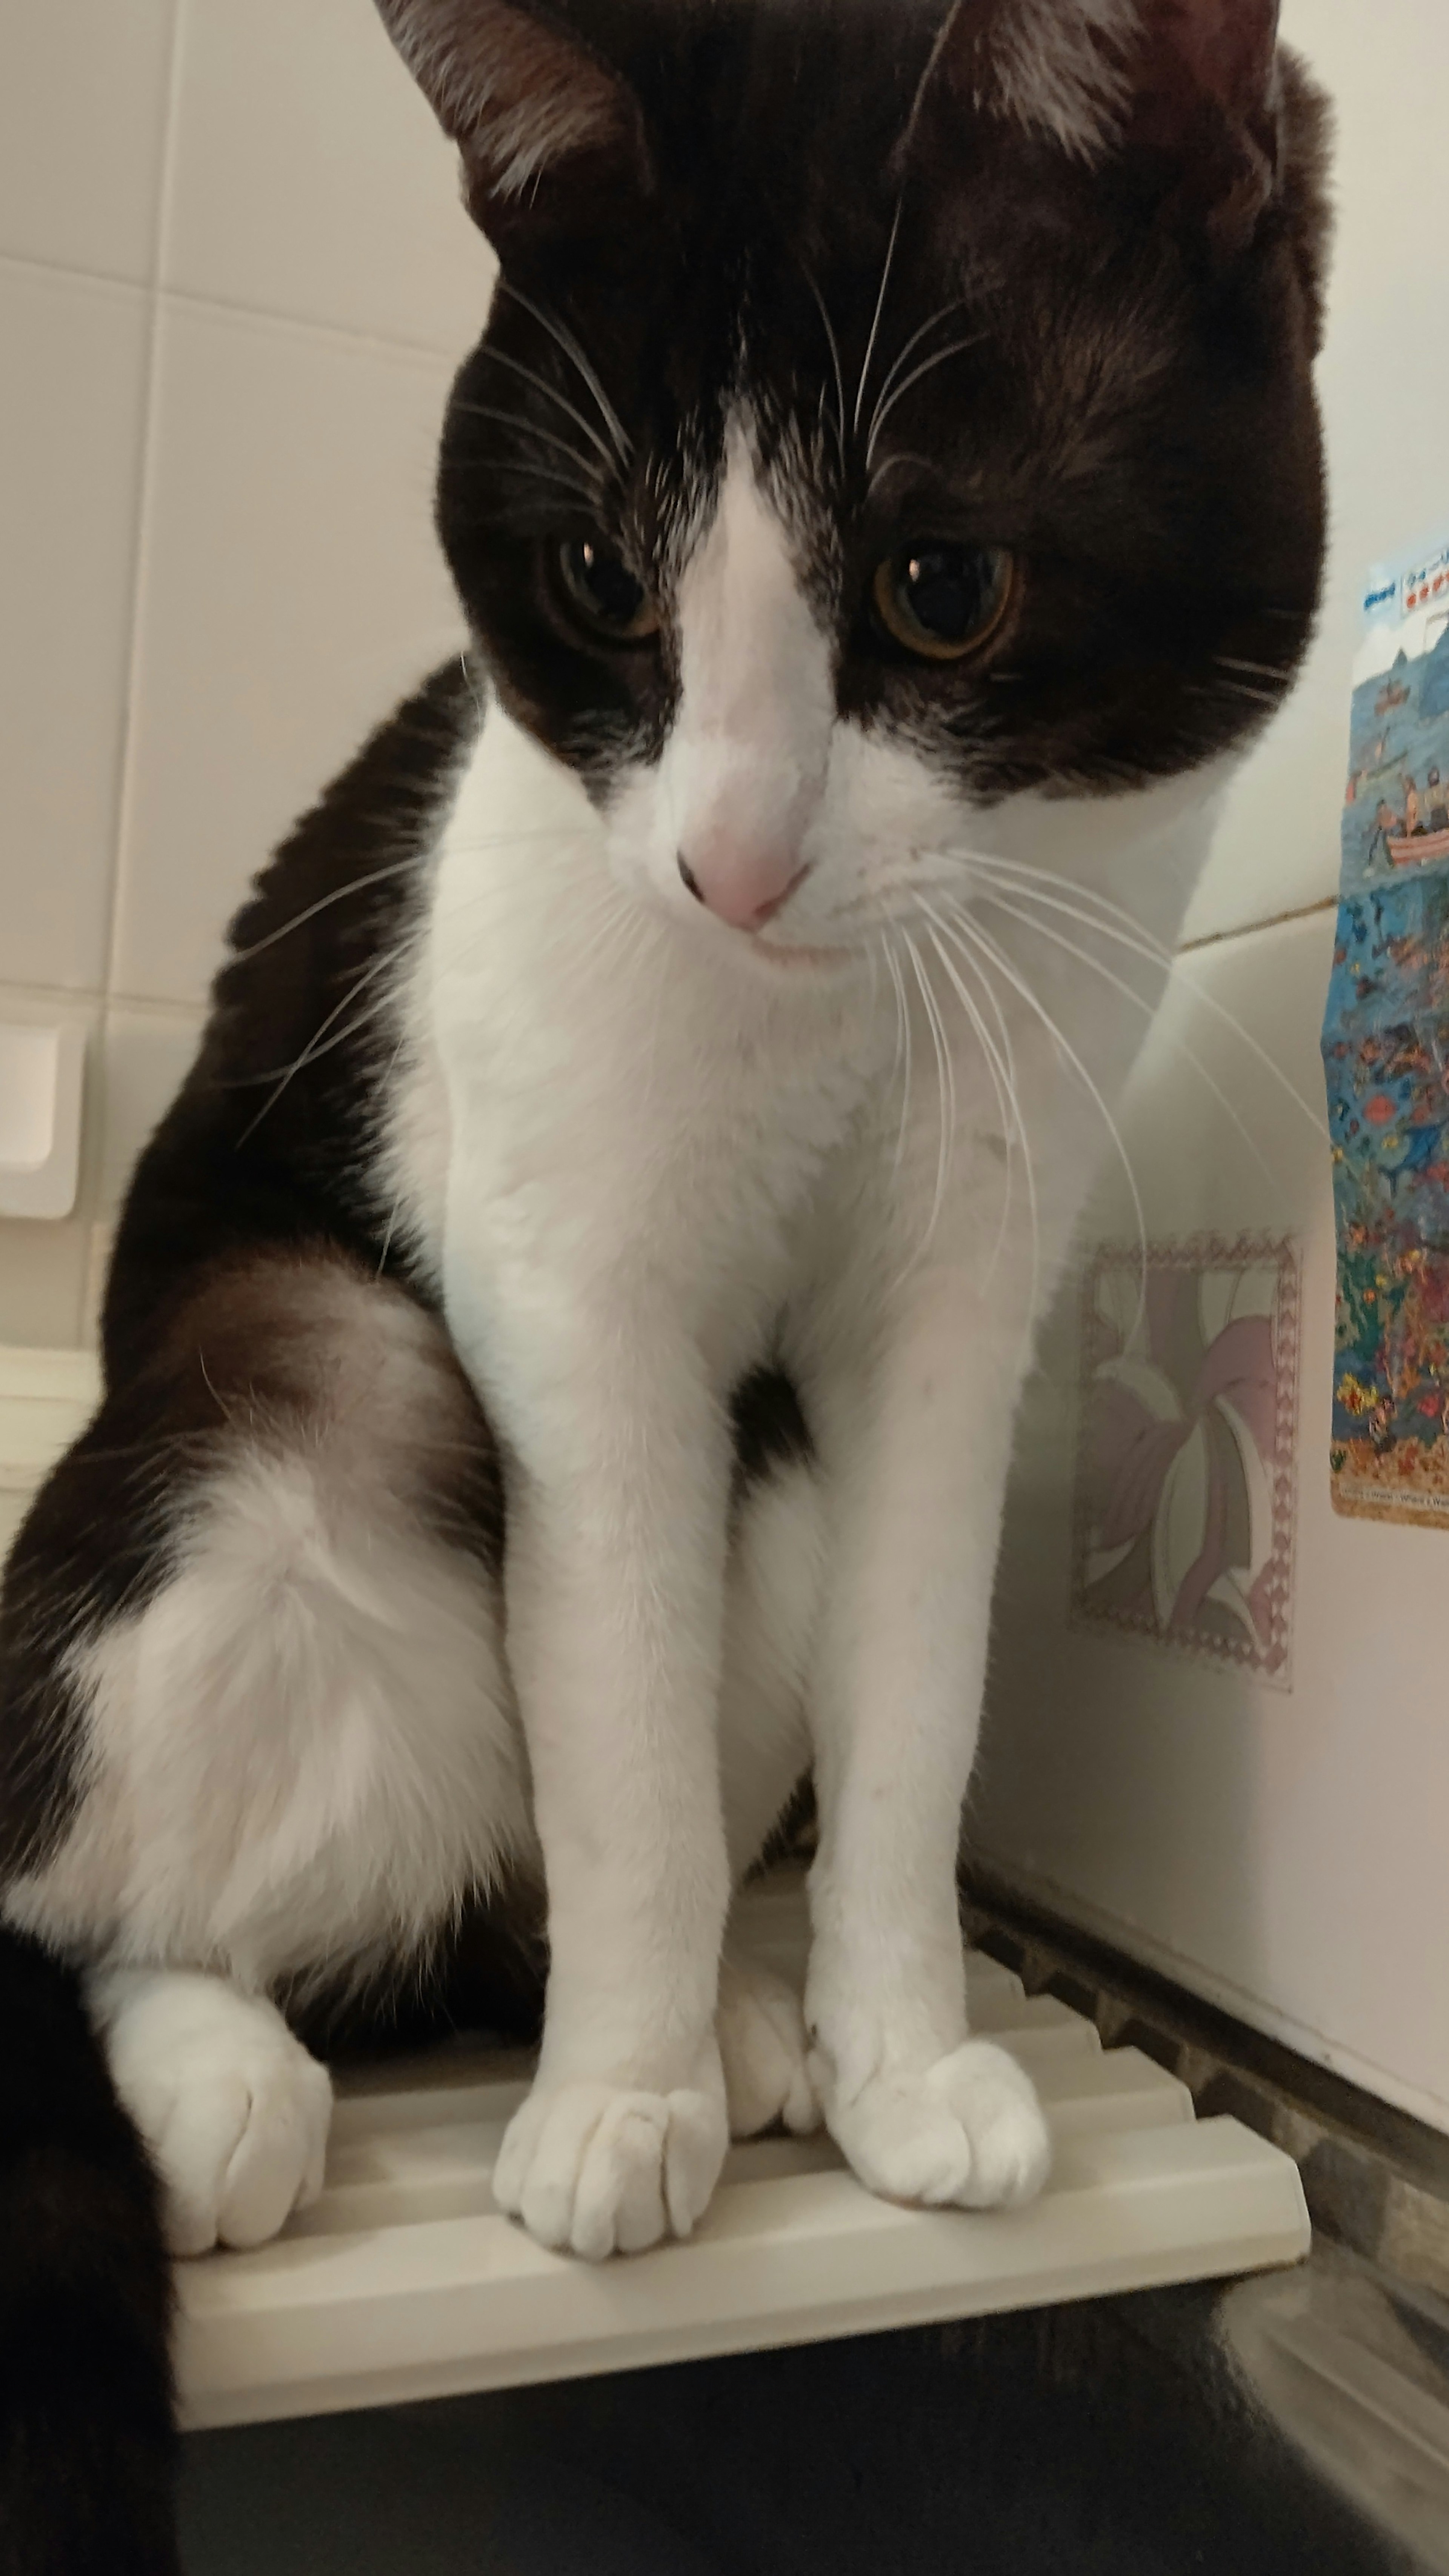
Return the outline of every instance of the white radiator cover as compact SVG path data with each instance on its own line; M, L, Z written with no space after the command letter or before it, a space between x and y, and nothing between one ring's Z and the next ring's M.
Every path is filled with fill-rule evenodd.
M970 1961L973 2018L1029 2066L1045 2098L1056 2148L1053 2180L1033 2208L1012 2214L920 2213L871 2198L844 2169L829 2141L767 2138L734 2148L712 2208L692 2241L597 2269L542 2249L493 2208L489 2178L504 2124L522 2096L527 2066L457 2049L381 2070L343 2090L322 2200L271 2247L181 2266L178 2360L187 2423L227 2424L513 2385L951 2319L1293 2261L1308 2251L1309 2231L1297 2169L1288 2157L1230 2118L1195 2122L1187 2089L1135 2049L1101 2051L1093 2025L1050 1998L1026 1999L1017 1978L988 1958ZM744 1912L748 1946L788 1974L803 1969L804 1891L788 1881L757 1891Z

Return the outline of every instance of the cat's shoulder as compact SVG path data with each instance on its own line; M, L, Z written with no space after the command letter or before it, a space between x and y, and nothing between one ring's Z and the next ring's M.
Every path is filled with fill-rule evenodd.
M224 1005L237 990L238 970L286 940L297 955L342 944L363 922L380 927L406 904L408 876L433 847L448 798L482 723L486 684L466 656L458 653L438 668L379 725L293 828L258 875L228 926L226 956L214 986L215 1000Z

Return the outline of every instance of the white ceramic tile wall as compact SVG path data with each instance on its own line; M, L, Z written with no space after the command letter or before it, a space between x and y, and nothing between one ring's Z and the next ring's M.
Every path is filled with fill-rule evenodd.
M74 1338L93 1309L106 1232L135 1153L185 1069L224 922L275 838L402 690L459 641L461 626L430 527L433 452L450 370L481 326L494 264L459 207L453 160L365 0L51 0L0 10L0 564L0 1008L81 1016L94 1037L82 1203L65 1225L0 1225L0 1342Z
M94 991L105 981L129 652L149 319L143 292L55 270L6 264L0 271L0 542L6 572L0 626L0 772L5 781L0 868L0 977L7 981Z
M0 11L0 536L6 564L0 643L0 980L76 994L112 1029L105 1061L125 1055L139 1003L185 1013L199 1003L223 920L275 834L398 688L457 633L427 522L429 451L449 363L469 342L485 304L492 265L458 208L452 160L362 0L48 0ZM1449 249L1404 139L1404 103L1449 95L1449 13L1422 0L1376 0L1369 42L1361 0L1285 0L1284 23L1339 96L1341 236L1324 386L1334 473L1335 537L1328 606L1308 685L1243 779L1188 931L1197 938L1326 897L1333 888L1353 601L1365 560L1446 514L1439 425L1449 405ZM0 1248L0 1334L54 1330L21 1274L51 1275L58 1250ZM87 1167L113 1187L144 1081Z
M164 152L175 0L11 0L0 16L0 254L143 284L151 281Z
M133 667L128 795L121 837L113 976L126 995L197 1003L205 995L227 917L261 859L400 693L461 640L460 620L430 526L433 467L449 369L434 357L308 326L208 307L169 305L161 315L153 390L149 502Z
M473 227L460 216L452 156L440 146L428 106L406 78L369 0L183 0L174 161L162 252L162 282L177 291L456 355L478 335L491 286L492 259Z

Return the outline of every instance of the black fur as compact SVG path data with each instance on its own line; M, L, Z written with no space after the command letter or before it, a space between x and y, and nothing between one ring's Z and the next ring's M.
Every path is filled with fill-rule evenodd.
M75 1976L22 1936L0 1928L0 2028L4 2035L5 2078L0 2090L0 2576L180 2576L170 2504L174 2441L169 2353L170 2295L155 2181L131 2125L121 2111L83 2011Z
M263 1264L333 1260L426 1297L367 1187L378 1084L394 1043L360 979L394 955L405 938L434 813L476 713L476 686L457 662L436 675L372 739L285 843L234 920L201 1052L178 1098L140 1158L120 1224L102 1319L103 1408L39 1494L13 1546L0 1606L0 1880L39 1863L69 1822L79 1719L59 1646L79 1646L158 1590L171 1570L176 1494L215 1458L238 1402L292 1412L308 1403L316 1357L268 1292ZM451 1495L437 1497L495 1570L502 1553L501 1487L493 1447L479 1416L477 1445ZM284 1081L325 1027L330 1041Z
M81 1724L65 1654L150 1597L171 1571L176 1503L229 1437L233 1405L306 1409L316 1356L294 1332L266 1266L333 1260L421 1297L364 1186L377 1081L386 1056L375 1016L345 1003L359 976L404 938L430 818L476 711L475 685L455 662L383 727L285 845L236 919L199 1060L142 1158L122 1220L103 1321L104 1404L39 1494L15 1542L0 1599L0 1888L40 1862L63 1833L72 1808ZM71 1974L17 1934L0 1930L0 2016L7 2076L0 2102L0 2576L168 2576L178 2566L172 2534L168 2284L154 2178L112 2089ZM440 1979L431 2012L526 2027L540 1977L518 1924L493 1931L483 1918ZM470 1396L478 1437L431 1505L496 1571L503 1547L501 1487L493 1444ZM339 1042L278 1085L340 1001Z

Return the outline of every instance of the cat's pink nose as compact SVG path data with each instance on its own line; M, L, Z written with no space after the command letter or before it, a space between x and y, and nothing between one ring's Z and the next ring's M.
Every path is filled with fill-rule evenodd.
M801 864L797 849L743 850L720 843L706 843L688 856L682 848L677 855L680 878L691 895L728 925L750 932L757 931L777 914L809 871L808 862Z

